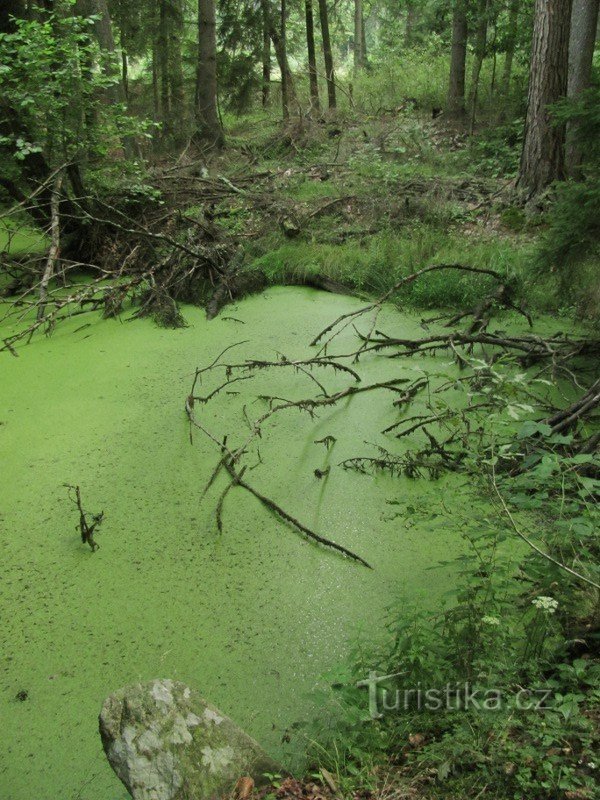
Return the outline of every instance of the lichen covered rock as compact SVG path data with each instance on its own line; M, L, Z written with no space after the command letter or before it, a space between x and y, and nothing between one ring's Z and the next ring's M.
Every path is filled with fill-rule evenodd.
M117 691L106 699L100 715L100 732L105 752L112 767L135 800L209 800L227 795L241 776L250 775L257 784L265 782L265 773L280 773L282 768L264 752L261 747L232 721L208 703L197 693L181 683L168 680L156 680L146 683L133 685Z

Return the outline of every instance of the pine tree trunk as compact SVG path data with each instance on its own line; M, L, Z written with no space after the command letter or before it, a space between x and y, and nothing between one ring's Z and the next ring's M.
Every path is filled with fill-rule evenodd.
M569 49L568 87L567 94L570 99L591 87L592 69L600 4L599 0L573 0ZM570 124L567 136L567 145L566 160L568 173L573 176L578 175L582 161L582 152L577 140L577 129Z
M508 29L506 47L506 51L502 81L502 90L503 94L507 95L509 91L516 43L520 0L511 0L509 11Z
M327 83L328 97L328 106L330 110L336 109L336 95L335 76L329 28L329 24L327 4L327 0L319 0L319 9L325 67Z
M281 74L281 89L282 109L283 119L287 120L289 116L289 72L287 56L287 7L286 0L281 0L280 13L280 27L281 59L283 66Z
M288 108L297 104L292 74L288 63L286 50L282 43L281 31L271 22L270 31L270 37L273 44L278 65L281 75L285 75L285 83L288 102Z
M167 9L168 51L168 75L170 106L170 110L172 117L172 127L175 140L179 142L185 129L185 108L184 82L182 58L183 20L183 0L168 0Z
M270 95L271 71L271 42L269 32L269 17L268 0L261 0L263 45L262 48L262 104L263 108L267 107Z
M111 18L106 0L77 0L75 7L78 14L83 17L94 16L94 33L101 50L108 57L104 64L105 75L116 78L120 73L114 38ZM104 96L109 103L121 103L125 101L125 87L121 79L106 89Z
M363 4L362 0L354 0L354 67L355 71L360 71L364 65L364 61L362 49L363 43Z
M220 148L224 145L224 137L218 114L217 95L216 28L215 0L198 0L198 56L196 90L196 116L198 137L206 144L211 147Z
M315 44L314 33L313 8L312 0L305 0L306 31L308 60L309 78L311 105L313 109L320 113L320 105Z
M469 96L469 106L471 113L471 133L473 132L475 121L477 100L481 71L486 52L488 24L489 0L479 0L477 12L477 23L474 48L474 55Z
M168 29L167 0L158 0L158 10L159 14L158 25L158 32L156 44L158 75L160 90L160 116L163 127L162 131L164 136L169 136L172 130L171 117L170 88L169 83L169 57L168 46L169 42Z
M468 26L465 0L455 0L453 12L451 60L448 99L448 113L457 119L465 116L465 85L466 59L468 32Z
M564 151L564 127L554 124L549 111L549 106L567 94L568 55L571 9L571 0L535 0L534 23L528 95L528 107L525 128L525 133L518 184L530 198L540 193L554 180L565 178Z

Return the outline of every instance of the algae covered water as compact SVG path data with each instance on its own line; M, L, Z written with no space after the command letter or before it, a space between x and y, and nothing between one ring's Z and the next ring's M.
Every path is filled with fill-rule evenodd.
M325 673L345 661L356 637L379 630L388 607L402 598L433 609L453 584L452 556L461 553L460 518L414 515L415 509L464 502L462 480L457 476L434 481L365 476L335 468L341 459L359 454L392 419L389 398L378 394L354 397L311 420L295 411L277 417L262 445L251 481L313 529L360 554L374 566L373 571L302 539L243 490L233 489L225 502L223 534L217 532L214 513L219 484L201 501L201 493L219 457L212 443L198 435L191 445L184 405L196 367L209 362L229 344L248 339L236 349L236 357L299 357L314 334L336 316L358 306L356 300L301 288L277 288L245 300L209 324L200 309L185 309L188 328L163 331L147 320L121 321L78 317L59 326L51 338L37 337L14 358L5 352L0 363L0 545L1 549L0 700L0 796L6 800L114 800L127 796L103 756L96 722L101 703L110 692L133 681L168 677L192 685L257 738L272 754L290 765L305 745L294 723L319 715L318 694ZM241 395L207 405L202 422L218 435L244 433L240 402L256 417L266 376L239 386ZM81 543L76 527L77 517L63 484L80 484L86 509L105 512L96 554ZM300 374L275 375L277 395L301 397L314 391ZM388 309L386 319L407 335L418 332L418 318ZM372 356L361 367L372 379L390 377L390 359ZM413 378L432 364L413 361L394 366ZM329 451L315 440L335 436L336 446ZM314 474L328 465L333 468L324 480Z

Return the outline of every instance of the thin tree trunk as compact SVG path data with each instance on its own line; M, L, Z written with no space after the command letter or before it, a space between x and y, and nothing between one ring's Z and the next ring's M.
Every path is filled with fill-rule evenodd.
M282 107L283 119L287 120L289 116L289 74L287 56L287 11L286 0L281 0L280 13L280 32L281 50L282 54L281 59L283 65L283 69L281 73L281 87Z
M152 81L154 122L158 122L160 117L160 107L159 84L158 57L156 43L153 43L152 52Z
M282 45L282 41L280 31L274 24L271 24L269 34L274 47L277 62L282 76L285 74L285 80L288 99L288 107L295 106L297 103L293 79L287 58L286 50Z
M368 58L366 38L366 25L365 23L364 12L362 16L361 31L361 53L362 57L363 67L368 67Z
M129 88L128 65L128 58L127 53L123 48L121 51L122 77L122 81L126 100L130 99L129 98Z
M263 108L267 107L270 95L271 69L271 44L269 32L269 19L268 0L261 0L263 45L262 50L262 104Z
M471 80L471 84L469 94L469 106L471 113L471 133L473 133L475 122L477 101L481 71L486 52L488 23L489 0L479 0L478 9L478 14L474 48L474 55Z
M570 98L574 98L591 86L592 68L600 4L599 0L573 0L569 49L568 87L566 95ZM570 123L567 135L567 147L566 158L567 170L571 176L579 176L582 160L582 153L580 145L577 140L577 128Z
M48 292L48 285L54 273L56 262L59 256L60 244L60 210L61 190L63 178L63 171L59 170L56 175L53 185L51 195L51 242L45 269L40 283L39 292L39 303L37 313L37 319L41 320L44 316Z
M308 60L309 78L311 105L313 109L320 113L320 107L316 55L314 33L313 8L312 0L305 0L306 31Z
M168 0L167 9L168 63L168 74L170 105L170 110L172 117L172 127L175 140L181 141L185 126L185 108L184 82L182 58L183 20L183 0Z
M455 0L453 12L451 60L448 99L448 110L450 115L456 118L465 117L465 85L466 59L468 32L468 26L465 0Z
M336 95L335 76L329 28L329 24L327 4L327 0L319 0L319 9L325 67L327 83L328 97L328 106L330 110L336 109Z
M520 0L511 0L509 10L508 32L507 34L506 51L502 81L502 90L503 94L507 95L509 91L515 50L518 26L519 10Z
M204 142L212 147L221 148L224 144L224 137L218 114L217 95L216 32L216 23L215 4L214 0L198 0L198 60L196 90L196 113L198 128L198 135Z
M167 0L158 0L159 19L158 22L158 35L156 43L157 57L158 75L160 87L160 101L161 119L163 126L163 135L170 135L172 129L171 122L171 113L169 77L168 28Z
M540 193L553 181L565 178L564 151L564 126L556 125L551 117L549 106L567 94L569 36L572 0L535 0L534 23L525 133L518 184L530 198Z
M356 72L363 68L364 64L362 49L363 37L363 4L362 0L354 0L354 68Z

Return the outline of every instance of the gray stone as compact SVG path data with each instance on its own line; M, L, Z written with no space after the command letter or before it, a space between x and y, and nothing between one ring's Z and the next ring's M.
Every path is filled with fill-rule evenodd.
M251 776L257 785L268 781L264 773L282 773L281 767L268 756L259 745L227 717L184 684L168 680L155 680L147 683L133 685L117 691L106 699L100 715L100 732L105 752L112 767L135 800L209 800L229 794L241 776Z

